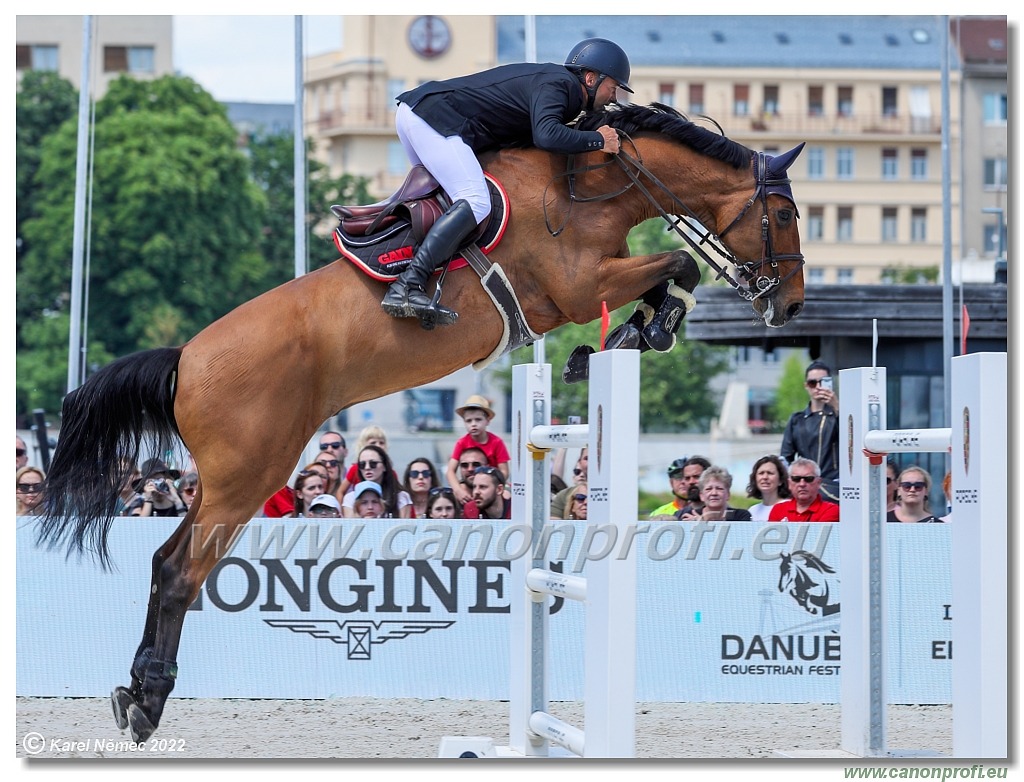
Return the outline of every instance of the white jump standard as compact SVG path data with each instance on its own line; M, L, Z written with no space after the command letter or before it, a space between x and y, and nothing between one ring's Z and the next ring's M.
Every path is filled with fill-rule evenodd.
M629 546L627 555L616 553L586 562L586 577L552 572L543 556L515 558L511 563L510 632L510 704L509 745L498 747L488 737L444 737L439 757L536 757L563 756L622 758L635 757L636 634L636 547ZM614 349L591 355L588 425L551 426L551 365L526 364L513 367L512 463L511 468L512 524L533 530L533 542L539 541L550 519L550 472L548 448L588 446L588 527L615 526L620 541L637 518L639 435L639 351ZM548 683L550 670L549 613L553 596L578 601L585 605L584 660L584 729L567 724L548 712Z
M860 757L882 757L897 754L887 748L885 731L886 687L886 610L884 590L886 518L884 453L951 452L952 501L952 649L953 756L968 758L1007 758L1007 382L1005 353L978 353L952 358L952 420L950 429L886 430L886 372L883 367L841 370L840 450L842 611L841 616L842 656L842 750Z

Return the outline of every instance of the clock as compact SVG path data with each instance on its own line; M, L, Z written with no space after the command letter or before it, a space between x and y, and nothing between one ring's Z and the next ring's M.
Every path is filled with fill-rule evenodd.
M447 51L451 42L451 34L448 24L439 16L421 16L414 19L409 28L408 37L411 48L420 56L429 59L439 57Z

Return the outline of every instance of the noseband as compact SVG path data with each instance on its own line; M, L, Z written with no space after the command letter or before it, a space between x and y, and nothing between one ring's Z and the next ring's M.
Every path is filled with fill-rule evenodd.
M753 153L752 165L755 169L755 191L738 214L720 234L714 235L703 226L697 215L641 162L623 150L611 159L619 164L631 182L616 192L592 197L580 197L575 194L574 175L595 168L603 167L611 162L573 170L570 157L570 169L567 173L569 181L570 203L605 200L616 197L635 186L659 212L673 230L717 273L715 279L723 279L745 300L752 302L769 294L798 272L806 262L802 253L776 254L772 245L767 199L769 194L788 188L791 180L787 177L774 177L770 175L768 157L762 152ZM759 261L741 262L721 239L741 221L754 204L759 202L762 207L761 225L762 243L762 255ZM671 214L662 208L653 194L640 179L641 174L671 199L677 210ZM731 275L728 269L715 261L704 249L705 243L722 258L734 266L742 282ZM784 276L780 276L779 262L799 262ZM553 231L549 225L549 232L556 236L562 229ZM791 201L790 195L779 193ZM769 271L767 275L762 272L767 267ZM699 236L698 242L692 234ZM683 230L681 224L690 230Z

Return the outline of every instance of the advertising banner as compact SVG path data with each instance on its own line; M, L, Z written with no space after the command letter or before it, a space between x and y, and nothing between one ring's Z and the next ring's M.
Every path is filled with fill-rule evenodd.
M509 562L533 545L544 547L551 569L587 575L587 562L637 548L637 699L641 701L720 702L838 702L842 660L840 629L842 599L838 555L842 524L794 524L638 522L627 537L577 522L554 522L541 541L508 522L287 519L257 519L247 525L208 578L185 618L175 697L324 698L359 696L389 698L508 699L510 590ZM32 519L19 518L17 533L17 694L28 696L106 696L115 685L126 683L145 620L154 552L176 527L178 519L116 519L110 533L113 570L35 546ZM890 622L888 672L893 703L950 703L951 618L949 525L888 525L890 556L886 585ZM555 599L551 607L552 700L581 698L585 605Z

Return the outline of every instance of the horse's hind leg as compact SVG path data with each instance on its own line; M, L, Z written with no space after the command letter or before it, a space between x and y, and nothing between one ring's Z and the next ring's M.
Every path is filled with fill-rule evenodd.
M161 570L166 559L177 546L181 538L189 528L190 522L186 519L174 533L154 554L152 564L151 586L143 635L130 670L131 683L129 687L116 686L111 695L112 710L118 728L123 730L129 726L128 709L131 704L140 702L142 695L142 687L146 670L151 659L157 632L157 623L161 598Z

